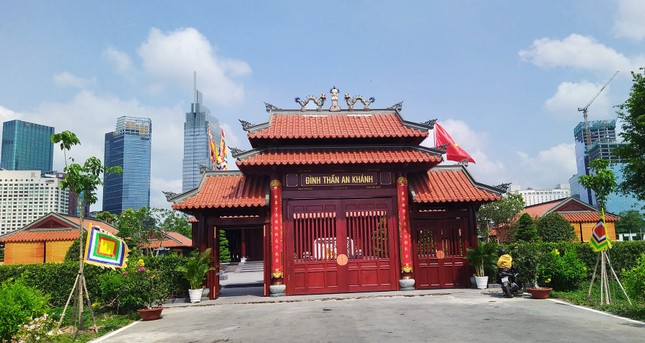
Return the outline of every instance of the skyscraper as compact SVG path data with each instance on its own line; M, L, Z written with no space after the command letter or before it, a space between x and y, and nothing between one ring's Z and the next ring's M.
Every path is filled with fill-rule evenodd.
M186 113L184 128L184 147L182 177L182 193L196 188L201 178L200 165L208 169L212 169L210 158L208 135L208 128L210 127L214 142L219 142L221 135L218 121L202 103L202 93L195 89L194 101L191 105L191 112Z
M48 126L17 120L3 122L2 148L1 150L0 167L9 170L39 170L42 172L48 172L53 170L53 144L49 138L54 132L54 128Z
M63 177L62 173L51 175L44 175L38 170L25 170L13 171L5 170L0 172L0 236L19 229L50 212L66 214L70 213L69 202L72 197L67 190L60 188L60 183Z
M580 176L589 174L589 165L590 161L600 158L609 162L609 167L613 172L618 183L623 182L622 161L615 155L615 149L625 143L617 142L616 127L616 120L588 121L589 133L589 138L586 137L586 130L584 122L580 122L574 129L576 161L577 161L577 173L570 178L570 183L572 196L592 205L597 206L595 195L593 191L586 189L580 185L578 180ZM616 192L612 192L609 196L606 203L606 210L613 213L617 213L631 209L639 209L645 204L641 201L639 201L634 197Z
M150 118L140 118L123 116L117 119L116 130L105 134L105 167L121 166L122 174L108 174L104 176L103 199L103 211L119 214L124 210L130 208L137 210L142 207L150 207L151 154L151 146L152 124Z

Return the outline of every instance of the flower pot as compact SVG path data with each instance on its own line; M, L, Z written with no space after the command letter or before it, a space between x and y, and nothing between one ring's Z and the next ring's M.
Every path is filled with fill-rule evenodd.
M189 289L189 294L190 302L193 303L197 303L201 301L201 300L203 289L199 288L201 289Z
M141 316L142 321L146 321L155 320L161 318L161 314L163 309L163 307L156 307L158 308L141 309L137 310Z
M475 278L476 284L478 289L486 289L487 287L488 281L488 277L486 276L475 276Z
M531 297L535 299L547 299L549 296L550 292L553 288L543 287L539 287L537 288L527 288L527 291L532 295Z

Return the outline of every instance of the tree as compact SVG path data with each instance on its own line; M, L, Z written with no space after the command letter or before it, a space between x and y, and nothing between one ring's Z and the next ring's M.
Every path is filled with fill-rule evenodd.
M607 160L598 158L590 161L590 175L583 175L579 177L579 181L582 186L595 192L598 208L602 210L606 209L606 201L610 193L613 192L617 185L616 179L612 171L608 169L609 163Z
M525 205L524 201L521 195L508 193L501 200L483 205L482 205L477 214L477 220L480 231L480 235L487 239L491 227L501 227L508 228L512 220L524 209Z
M230 262L231 260L229 248L229 242L227 238L224 230L218 230L219 232L219 262L222 263Z
M111 225L115 225L118 220L119 216L115 214L111 213L107 211L102 211L96 215L96 219L100 220L106 223Z
M147 251L150 256L152 253L149 249L144 251L144 249L152 239L163 239L163 232L157 225L157 220L154 215L154 209L152 210L146 207L143 207L136 210L130 208L125 210L121 213L117 222L117 227L119 231L117 235L122 238L123 238L130 248L134 250L138 249L143 252Z
M193 237L192 236L192 228L188 220L188 216L185 214L177 211L165 209L154 209L159 216L158 222L162 230L166 232L176 232L181 234L189 238Z
M620 219L616 224L616 233L638 233L642 232L645 227L645 219L641 213L636 210L629 210L619 213Z
M73 163L68 165L66 152L74 145L81 145L80 141L75 134L69 131L64 131L51 135L50 139L52 143L59 144L64 153L65 158L64 177L60 184L61 188L66 189L71 193L75 194L79 200L79 247L83 247L83 205L93 205L97 201L96 192L96 188L103 183L100 176L105 173L121 173L121 167L105 167L98 158L93 156L88 158L83 165L77 163ZM83 324L83 315L84 291L87 287L85 283L84 272L84 265L82 255L82 249L79 248L79 272L71 292L73 295L75 288L77 291L76 303L78 307L78 316L75 317L78 322L78 328L82 328ZM62 322L67 305L66 303L59 324ZM92 305L87 294L88 305ZM69 159L74 162L73 158Z
M563 217L559 214L554 212L555 213L550 213L540 218L537 223L537 227L538 233L541 239L546 242L571 241L576 239L576 237L573 226Z
M640 200L645 200L645 160L643 157L645 154L645 69L640 67L640 72L632 72L633 82L629 98L622 104L618 106L618 114L623 123L620 135L623 139L624 144L616 149L616 154L624 164L622 168L624 180L620 185L620 189L623 193L635 195Z
M520 217L518 221L518 225L517 229L515 233L515 239L517 240L531 242L539 240L539 236L537 228L533 219L528 213L524 213Z

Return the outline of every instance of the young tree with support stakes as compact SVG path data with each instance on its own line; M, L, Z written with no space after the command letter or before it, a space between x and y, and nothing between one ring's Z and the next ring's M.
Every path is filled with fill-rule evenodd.
M59 145L65 156L64 178L61 182L61 188L66 189L77 197L78 201L79 221L79 240L80 244L79 263L79 269L73 286L59 322L59 327L62 322L68 305L76 290L77 295L75 301L78 311L74 321L77 330L83 328L83 318L84 306L83 299L87 300L87 304L94 322L94 329L96 330L94 315L91 309L91 304L84 275L83 244L84 210L84 205L90 205L96 203L97 199L96 194L96 188L103 184L100 177L104 173L121 173L121 167L105 167L97 157L91 157L86 160L83 165L76 163L67 164L67 151L71 150L72 146L82 144L75 134L69 131L65 131L51 135L51 142ZM71 163L75 160L70 157Z
M599 262L601 266L600 277L600 304L610 304L611 298L607 266L608 265L616 282L617 281L631 306L631 301L614 270L611 264L607 251L611 246L609 239L606 235L604 219L604 212L608 196L618 186L614 175L612 171L608 169L609 162L602 159L595 159L590 162L590 175L583 175L579 177L579 182L582 186L595 192L598 206L601 213L601 218L594 228L590 240L593 248L596 252L600 251L589 288L588 295L590 297Z

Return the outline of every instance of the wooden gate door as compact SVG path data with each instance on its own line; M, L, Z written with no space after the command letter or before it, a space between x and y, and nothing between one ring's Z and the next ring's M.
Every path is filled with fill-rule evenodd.
M389 243L393 236L393 219L388 215L391 211L391 198L380 201L371 200L298 200L290 201L287 207L287 215L288 221L286 238L287 286L287 294L307 294L353 292L376 290L389 290L396 289L395 261L396 249Z
M413 246L416 287L421 288L463 288L468 286L468 264L464 257L467 244L466 219L426 219L415 221L413 229Z

